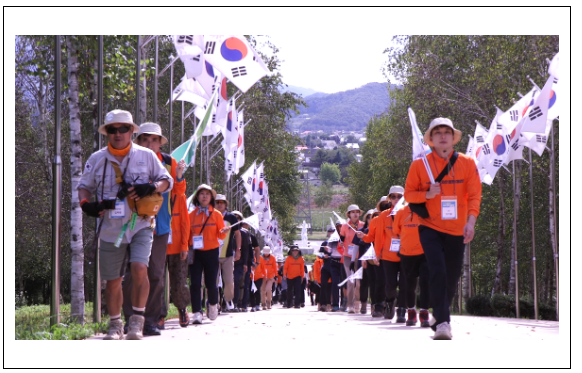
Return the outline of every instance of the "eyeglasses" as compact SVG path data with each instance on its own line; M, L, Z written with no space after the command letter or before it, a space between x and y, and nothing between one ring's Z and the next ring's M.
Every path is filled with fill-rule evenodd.
M393 199L398 199L402 198L402 195L394 196L396 195L392 195L388 197L390 198L388 199L395 200Z
M226 204L226 202L221 200L220 201L216 201L216 204Z
M132 127L128 126L123 126L119 127L107 126L106 128L106 132L109 134L116 134L118 131L120 134L124 134L127 133L130 129Z

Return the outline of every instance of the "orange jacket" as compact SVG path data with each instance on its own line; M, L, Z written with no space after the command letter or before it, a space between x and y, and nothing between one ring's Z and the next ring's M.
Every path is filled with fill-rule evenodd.
M481 183L475 162L469 157L459 152L459 157L449 173L440 183L442 193L429 200L426 199L426 193L430 187L430 181L425 167L421 159L415 160L410 167L405 186L405 195L408 203L419 203L426 202L426 207L430 215L428 219L419 218L419 224L451 235L460 236L464 235L464 227L470 214L478 217L480 211L481 193ZM441 196L457 196L457 220L441 220ZM432 152L426 157L435 179L449 162Z
M178 254L183 251L188 251L189 239L190 222L187 204L187 196L183 193L180 195L176 195L172 194L171 201L173 205L171 225L171 229L172 243L169 243L167 247L167 255Z
M379 243L374 245L376 256L379 260L386 260L399 263L400 259L397 252L390 252L391 241L393 237L392 227L393 223L393 219L390 214L394 208L389 209L384 211L378 216L378 225L376 232L375 242Z
M220 212L209 205L209 217L207 218L205 213L196 214L199 210L198 206L189 214L190 226L189 245L193 244L193 235L199 235L205 222L207 222L202 232L204 248L199 250L206 251L220 247L218 239L224 239L229 232L221 233L221 229L225 227L222 215Z
M363 237L363 241L367 243L371 243L373 242L375 247L381 244L376 239L376 235L379 218L378 220L379 215L371 219L368 229L368 233Z
M283 271L283 275L289 279L292 279L298 277L303 277L305 264L302 255L295 259L290 255L288 255L285 262Z
M357 230L363 227L364 225L363 221L358 221L356 227L350 223L349 219L347 223L342 225L340 232L340 236L344 236L343 247L343 256L349 256L348 249L351 244L352 246L353 239L355 236L355 232L350 226ZM356 251L358 250L356 244Z
M321 283L321 268L323 264L323 259L322 259L318 257L315 261L312 268L314 280L319 283Z
M262 256L259 258L260 264L264 270L266 278L269 279L274 278L277 274L277 265L275 257L272 255L270 255L268 260L264 258L266 257Z
M422 255L424 252L419 239L418 227L419 223L419 219L418 215L411 212L410 208L407 204L404 208L397 212L393 225L393 232L394 236L399 236L401 241L400 244L400 254L409 256Z

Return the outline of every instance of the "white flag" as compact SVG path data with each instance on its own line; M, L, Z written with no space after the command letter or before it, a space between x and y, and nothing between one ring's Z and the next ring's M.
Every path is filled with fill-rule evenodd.
M540 93L536 88L532 88L527 94L522 97L509 109L505 112L498 118L498 122L504 124L509 131L513 131L517 125L517 124L521 122L527 112L529 107L533 104L535 95Z
M337 230L334 229L334 231L330 237L328 237L327 241L330 242L336 242L340 241L339 231L338 233ZM335 225L331 217L330 218L331 226L335 228ZM334 213L335 215L335 212Z
M186 75L185 75L179 85L173 90L172 95L172 100L186 101L191 103L199 107L205 106L209 98L197 82L193 79L188 79ZM205 109L203 109L200 114L200 121L204 118L205 113Z
M259 218L258 214L254 214L242 220L242 222L244 222L251 226L253 228L258 231L259 229Z
M516 160L523 159L523 147L524 149L523 143L525 139L521 131L522 126L524 122L520 122L517 126L510 134L509 145L509 152L504 162L505 165L508 165L511 161Z
M552 121L547 121L545 133L528 133L522 132L523 137L520 140L520 144L527 147L531 149L540 156L542 156L546 146L551 128Z
M359 260L375 260L376 258L375 250L374 247L373 242L370 247L365 253L362 257L359 258Z
M194 56L201 55L203 51L204 41L204 35L172 35L173 41L178 56Z
M345 224L347 223L346 219L345 219L341 217L334 211L332 211L335 216L336 216L337 220L341 222L341 224Z
M258 55L243 35L205 35L205 48L204 52L206 60L210 63L243 92L245 92L262 77L270 73Z
M477 161L475 155L476 148L474 139L473 138L471 135L468 135L469 139L468 145L465 154L474 160L477 165Z
M481 124L477 123L477 124L474 136L474 152L475 158L478 163L482 164L481 159L487 158L490 151L490 147L482 148L486 144L486 140L488 136L488 132Z
M236 161L238 138L239 136L238 129L239 131L238 117L234 100L229 100L229 108L226 126L222 131L223 133L223 140L222 144L225 154L225 168L227 176L227 181L230 177L234 173Z
M553 76L559 79L559 51L552 59L548 69L548 73Z
M256 161L254 161L252 165L241 175L241 179L243 180L243 184L245 187L246 192L244 196L248 203L252 211L254 207L253 193L255 180L254 179L255 172L256 166Z
M557 84L557 79L550 75L550 76L540 93L536 98L534 103L525 115L522 130L522 132L536 133L545 134L546 124L548 120L548 112L551 106L555 105L556 95L552 88L555 80Z
M408 112L412 130L413 146L413 161L419 158L421 159L424 165L430 180L433 185L435 183L434 176L427 161L426 154L431 152L427 144L424 143L423 137L418 127L416 120L415 114L409 106ZM427 146L428 148L428 153L427 152Z
M363 275L363 267L360 267L355 273L347 277L345 280L338 284L339 287L343 286L347 281L353 282L357 279L362 279Z
M202 54L193 56L191 55L184 55L178 56L183 63L185 68L186 74L188 78L194 78L200 76L203 72L204 66L204 62Z
M264 165L262 161L261 164L256 167L255 171L253 188L253 200L255 205L250 209L254 209L255 212L259 211L258 206L263 195L264 177Z
M509 152L510 147L509 146L510 134L502 123L498 122L497 120L503 113L501 110L497 109L497 113L491 125L487 141L487 145L491 146L491 153L489 154L488 163L484 164L488 174L493 178L494 178L497 172L503 164Z
M390 214L391 216L396 215L396 214L400 209L404 207L405 200L404 196L399 199L399 200L392 210Z
M244 129L245 125L242 111L238 113L239 135L237 147L236 158L235 167L234 165L235 174L238 174L239 170L243 167L245 163L244 142Z

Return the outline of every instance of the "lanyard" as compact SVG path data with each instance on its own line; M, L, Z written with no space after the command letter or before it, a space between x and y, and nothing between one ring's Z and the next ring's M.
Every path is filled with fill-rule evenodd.
M198 234L199 236L203 234L202 233L208 220L210 219L210 216L208 216L202 227L201 231ZM203 218L205 214L202 214L202 218Z
M456 186L455 177L454 164L451 168L451 169L453 172L453 179L454 195L456 195ZM438 171L438 168L436 164L435 156L433 156L433 162L435 166L435 170ZM441 187L441 195L444 195L443 189ZM447 165L446 163L445 168L448 167L449 163L448 164L449 160L447 160ZM444 168L443 169L444 171Z

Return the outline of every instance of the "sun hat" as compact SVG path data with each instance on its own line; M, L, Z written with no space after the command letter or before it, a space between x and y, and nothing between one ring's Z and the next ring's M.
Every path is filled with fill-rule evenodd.
M105 122L99 127L98 131L100 134L107 135L106 128L109 125L118 123L123 124L131 124L133 127L133 133L139 132L139 126L133 122L132 114L127 111L118 109L114 109L106 114L105 118Z
M392 185L389 191L388 196L394 193L403 195L404 193L404 189L403 187L398 185L394 185L393 187Z
M151 122L145 122L139 126L139 131L138 131L136 139L134 139L134 143L137 143L137 138L142 134L151 134L161 136L161 145L168 143L168 139L164 136L162 135L162 131L160 126L158 124Z
M222 194L217 194L215 198L215 201L224 201L227 207L228 207L228 202L226 196Z
M192 201L196 206L198 203L197 197L199 192L202 190L207 190L211 192L213 200L215 200L217 194L216 193L209 185L205 184L200 184L202 185L199 185L195 193L194 194ZM213 206L214 201L212 201L211 203Z
M269 254L269 255L271 254L271 250L269 246L264 246L262 250L262 253L265 254Z
M335 231L335 227L330 226L329 228L328 226L327 232L333 232Z
M349 217L349 212L357 210L361 212L359 213L362 214L364 212L357 206L359 205L352 204L354 205L349 205L347 209L346 216Z
M428 129L424 135L424 142L430 146L434 146L433 142L430 139L432 130L436 127L444 125L449 127L453 130L454 136L453 141L453 145L457 144L461 140L462 132L454 128L451 119L439 117L434 119L430 124Z
M244 219L244 217L242 213L237 210L235 210L231 212L232 214L241 218L242 219Z
M293 244L293 245L290 246L289 251L295 250L299 250L299 249L298 245Z
M369 210L364 214L363 221L366 221L367 216L372 214L374 213L374 209L371 209Z

